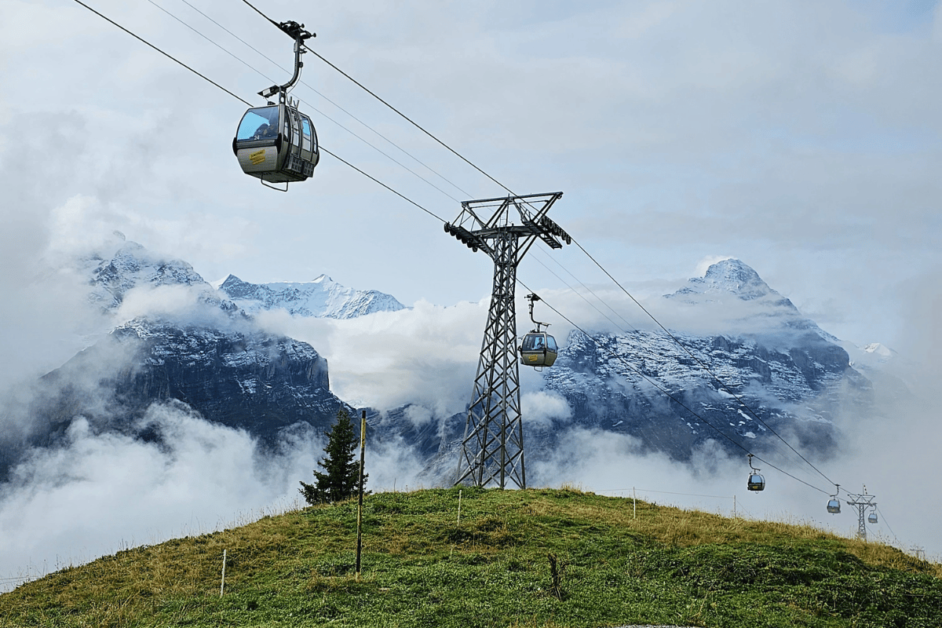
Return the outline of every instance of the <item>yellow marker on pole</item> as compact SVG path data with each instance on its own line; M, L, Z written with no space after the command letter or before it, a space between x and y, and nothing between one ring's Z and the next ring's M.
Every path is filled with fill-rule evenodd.
M366 411L363 410L361 416L360 464L358 498L357 523L356 571L356 580L359 581L361 569L362 528L363 487L364 477L365 442L366 424Z

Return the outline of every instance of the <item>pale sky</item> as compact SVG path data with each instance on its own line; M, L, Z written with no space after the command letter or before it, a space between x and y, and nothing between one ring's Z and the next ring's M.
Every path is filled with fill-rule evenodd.
M739 257L828 332L857 345L880 341L937 375L938 309L942 304L942 176L942 9L937 1L654 2L438 1L391 2L258 0L257 6L276 20L297 20L318 34L308 44L517 193L565 192L549 214L639 298L671 292L715 258ZM62 253L85 252L117 230L151 250L186 260L209 282L234 274L247 281L307 281L325 272L342 285L386 292L434 319L437 307L480 301L491 290L491 262L445 234L439 222L325 154L312 179L281 195L241 172L230 145L245 105L68 0L3 0L0 35L0 309L0 378L24 361L29 350L48 357L32 364L53 369L72 354L49 332L68 316L66 301L30 287ZM460 200L501 196L504 191L309 54L295 96L303 99L323 145L448 221L458 215ZM256 92L289 76L180 0L91 0L87 3L248 101L263 105ZM601 292L615 289L575 246L529 253L519 277L536 290L562 295L577 279ZM286 68L292 60L291 41L239 0L186 0ZM911 454L916 470L931 464L905 438L878 455L859 442L852 470L866 476L869 460L881 461L903 490L907 473L893 464ZM900 529L917 494L884 502ZM448 313L450 323L468 321L475 339L484 329L467 307ZM269 77L265 78L160 10L159 5ZM328 101L339 105L435 170L429 171ZM445 191L436 190L349 133L361 136ZM644 315L621 298L630 322ZM924 538L925 527L910 531L907 543Z
M940 145L942 14L935 2L404 2L322 2L315 5L264 0L258 5L275 19L297 19L318 34L310 45L518 193L565 192L551 214L631 291L664 290L694 275L703 258L737 256L830 332L853 343L899 343L907 316L906 289L940 270ZM421 298L442 305L480 298L490 291L490 262L446 235L437 221L325 155L312 179L278 195L241 173L229 145L245 106L71 1L7 0L0 28L2 151L4 257L36 256L47 247L91 240L118 230L147 247L186 259L210 282L233 272L247 281L309 280L324 272L347 286L384 290L408 305ZM322 144L446 219L457 216L459 204L410 174L313 109L323 112L407 165L459 200L502 195L502 190L373 100L311 54L294 95L307 102ZM92 6L251 102L270 82L163 12L158 4L272 79L286 80L285 74L180 0L91 0ZM239 1L190 0L193 5L285 67L292 61L291 41ZM527 284L546 289L565 288L539 262L555 267L546 253L532 254L520 271ZM589 286L607 281L574 246L553 256ZM312 86L436 170L463 191L436 177L308 88Z

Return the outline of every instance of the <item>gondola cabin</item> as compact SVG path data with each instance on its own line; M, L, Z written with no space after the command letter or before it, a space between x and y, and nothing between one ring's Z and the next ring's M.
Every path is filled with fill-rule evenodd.
M868 522L872 524L874 524L878 523L878 518L876 513L875 512L871 512L868 516Z
M837 514L841 512L840 502L835 498L833 498L828 501L827 506L827 512L834 514Z
M263 107L253 108L246 111L238 127L232 146L234 152L244 173L258 178L267 183L286 183L303 181L311 176L319 160L319 153L316 132L310 118L288 103L283 102Z
M519 349L521 356L521 364L533 367L551 367L555 362L557 357L558 349L554 337L544 332L537 332L533 331L525 335L522 343Z
M760 491L764 490L765 486L765 481L763 476L758 473L754 472L749 475L747 483L747 489L750 491Z

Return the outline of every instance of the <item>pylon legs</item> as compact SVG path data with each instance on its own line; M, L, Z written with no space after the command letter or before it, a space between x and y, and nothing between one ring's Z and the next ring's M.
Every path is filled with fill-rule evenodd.
M514 292L516 271L517 238L509 235L494 241L496 254L494 280L488 318L462 444L456 483L468 483L483 487L493 483L503 490L511 482L520 488L526 488L522 424L520 406L519 364L517 358Z

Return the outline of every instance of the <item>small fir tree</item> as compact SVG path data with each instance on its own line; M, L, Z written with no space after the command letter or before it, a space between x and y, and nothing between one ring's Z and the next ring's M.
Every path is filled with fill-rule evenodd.
M323 468L324 472L313 470L316 484L308 484L302 481L299 491L304 497L308 504L333 503L347 499L357 494L359 478L359 462L355 456L360 442L347 411L341 408L337 415L337 420L328 433L328 444L324 450L326 457L318 462L318 466ZM369 475L364 474L364 485Z

